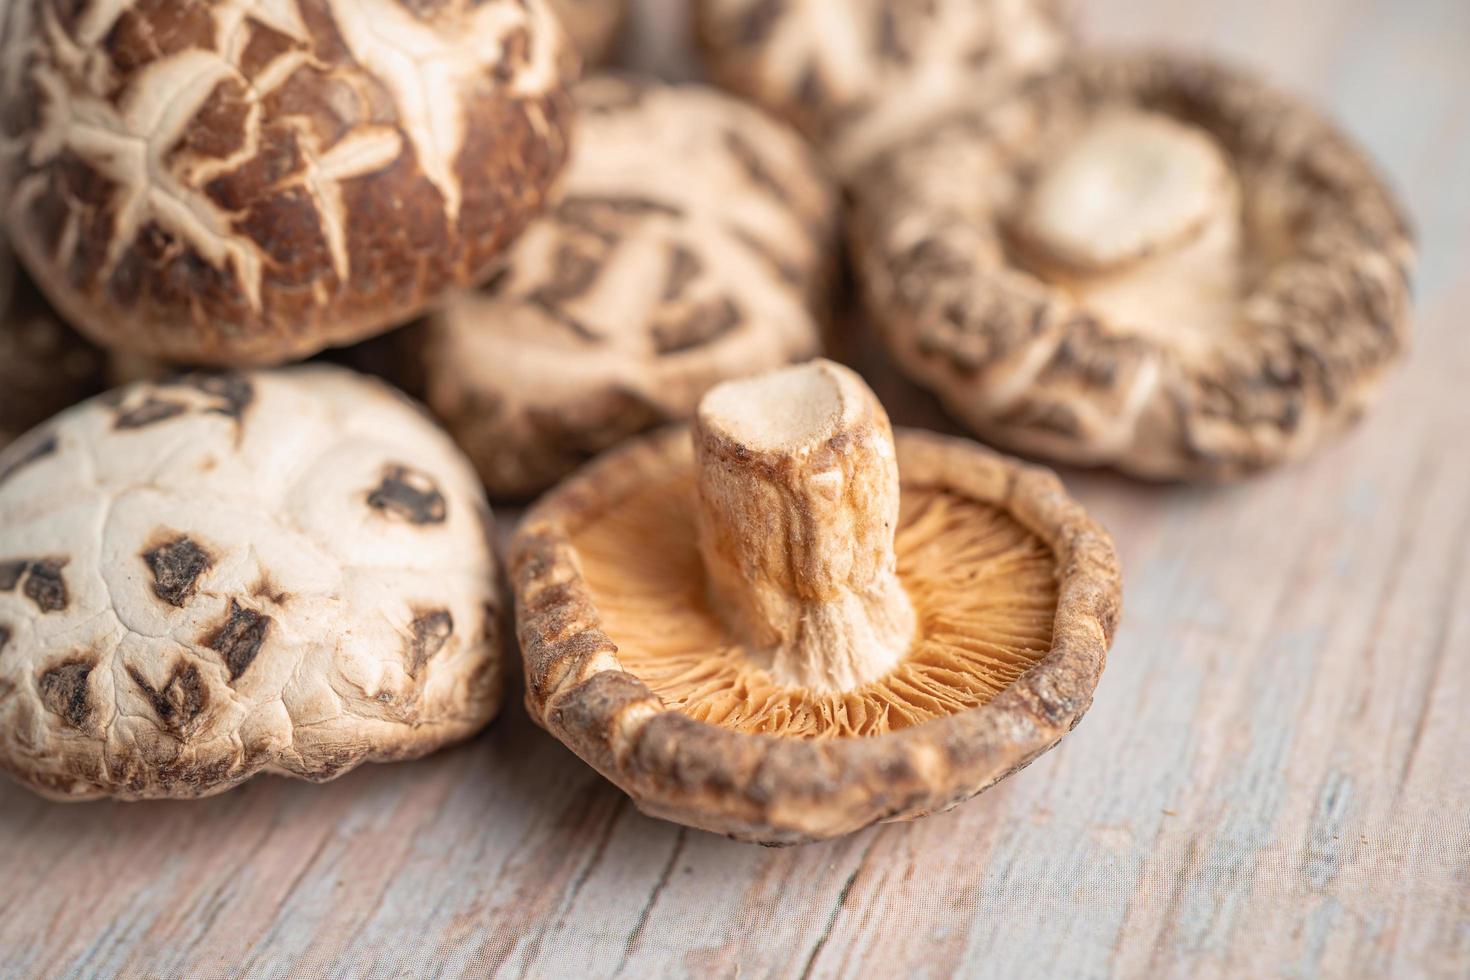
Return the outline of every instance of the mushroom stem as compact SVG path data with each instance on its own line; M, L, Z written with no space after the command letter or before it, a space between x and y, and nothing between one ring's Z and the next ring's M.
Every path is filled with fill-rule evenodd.
M1238 219L1238 193L1231 163L1207 132L1159 113L1130 110L1104 111L1070 145L1045 164L1026 204L1020 229L1044 263L1059 266L1057 271L1085 277L1120 273L1149 261L1180 253L1206 238L1229 253Z
M699 544L715 607L776 681L825 692L853 690L888 673L907 653L915 628L915 614L896 574L894 538L899 513L899 480L891 427L885 411L865 383L850 370L824 359L715 387L701 401L694 432L697 459Z

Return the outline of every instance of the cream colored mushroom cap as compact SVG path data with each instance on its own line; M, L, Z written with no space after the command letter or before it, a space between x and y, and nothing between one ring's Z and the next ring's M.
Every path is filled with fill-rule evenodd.
M382 385L338 368L312 367L270 373L192 374L118 389L62 414L0 454L0 765L28 786L60 799L192 797L218 792L262 771L322 781L358 764L418 756L474 733L496 713L502 686L496 569L490 542L490 516L473 470L451 443L411 402Z
M497 277L479 289L458 294L425 320L422 359L427 402L474 460L493 496L521 497L538 492L623 438L671 420L690 418L703 391L718 382L809 357L819 352L836 231L836 197L801 137L754 108L712 88L623 76L598 76L573 90L579 114L578 137L556 207L532 224L509 251Z

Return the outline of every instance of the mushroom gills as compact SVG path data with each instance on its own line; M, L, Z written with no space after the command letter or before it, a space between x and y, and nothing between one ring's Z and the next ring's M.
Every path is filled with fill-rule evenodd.
M1057 601L1055 556L1042 540L1001 510L934 486L900 487L889 421L865 385L845 368L819 361L749 381L729 382L707 395L696 424L696 467L667 467L582 526L572 537L580 565L623 667L644 681L664 702L690 716L740 731L803 738L874 736L983 705L1048 653Z
M1243 214L1240 188L1228 157L1204 130L1156 112L1116 109L1102 112L1052 158L1044 162L1012 225L1021 258L1048 280L1066 287L1079 303L1116 328L1163 342L1192 358L1208 356L1230 338L1244 296L1242 269Z

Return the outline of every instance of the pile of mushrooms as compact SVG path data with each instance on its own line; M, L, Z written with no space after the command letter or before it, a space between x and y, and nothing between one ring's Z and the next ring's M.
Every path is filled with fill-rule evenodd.
M1318 111L1249 74L1196 55L1078 49L1056 5L1042 0L991 0L892 5L876 0L696 0L704 54L714 77L801 123L846 188L852 263L869 318L895 363L979 436L1014 450L1067 463L1111 466L1147 479L1230 479L1306 455L1361 416L1406 348L1414 247L1402 209L1370 160Z
M765 845L801 843L944 810L973 796L1054 747L1088 710L1120 617L1121 578L1112 542L1050 472L965 440L894 427L864 378L822 354L848 348L839 289L852 281L891 360L982 437L1028 454L1167 478L1231 478L1310 451L1361 413L1405 344L1412 243L1396 201L1361 152L1311 109L1247 75L1194 57L1081 50L1059 6L1045 0L694 0L695 39L718 89L633 75L578 74L614 58L626 0L308 0L220 5L14 0L0 17L0 673L0 766L38 792L63 800L204 797L264 772L325 781L363 762L411 759L471 736L497 716L508 684L504 643L512 605L531 717L655 816ZM503 596L489 500L538 495L508 545L513 603Z

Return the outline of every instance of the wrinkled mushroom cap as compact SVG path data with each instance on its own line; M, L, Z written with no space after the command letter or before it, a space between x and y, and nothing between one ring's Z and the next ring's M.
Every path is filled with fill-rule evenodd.
M1062 461L1109 465L1149 478L1230 478L1304 454L1359 416L1406 345L1413 245L1400 205L1360 150L1314 110L1239 71L1172 53L1090 53L985 114L960 114L894 150L859 176L853 243L869 308L890 350L908 375L936 392L949 410L991 441Z
M558 206L527 229L494 279L478 290L459 295L430 317L422 330L422 369L426 400L475 460L493 496L520 497L535 493L626 436L691 415L701 393L718 381L811 356L821 344L821 300L827 284L835 222L835 199L800 137L743 103L708 88L602 76L578 86L579 136Z
M882 820L907 820L956 805L1028 763L1073 727L1090 704L1119 613L1119 577L1111 541L1064 492L1055 477L959 440L903 430L896 440L903 499L896 534L897 572L918 616L912 645L896 669L861 688L829 693L781 683L744 648L712 601L696 540L695 462L689 429L674 427L604 455L541 499L516 535L511 564L531 715L653 815L745 840L787 845L836 836Z
M449 287L480 281L504 246L536 212L565 157L566 81L576 67L564 34L544 0L451 0L430 4L393 0L288 0L267 4L14 1L0 20L0 108L8 122L0 154L0 210L17 253L53 304L82 331L103 344L184 363L276 363L373 334L421 313Z
M58 416L0 454L0 763L27 786L60 799L202 796L229 788L261 770L322 781L364 762L416 757L475 732L498 710L502 685L497 589L488 513L472 468L420 410L384 386L336 368L314 367L275 373L193 374L120 388Z
M549 0L550 6L558 17L585 65L594 66L605 63L612 54L628 16L630 0Z
M101 390L106 357L60 321L15 263L6 246L0 240L0 449L44 420Z
M722 85L790 120L819 146L841 176L905 135L922 132L937 118L961 105L982 105L1020 79L1050 69L1071 47L1071 33L1058 2L1041 0L695 0L696 31L711 75Z

